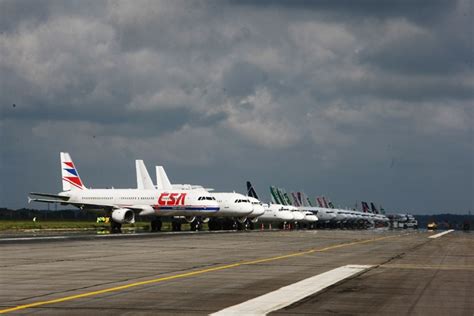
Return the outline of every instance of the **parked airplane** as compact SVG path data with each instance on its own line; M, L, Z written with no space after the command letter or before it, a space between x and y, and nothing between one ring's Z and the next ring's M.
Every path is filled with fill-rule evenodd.
M274 203L262 203L264 211L258 218L258 221L262 223L272 223L281 224L282 226L286 223L292 222L294 219L294 214L289 209L285 209L285 205ZM257 194L249 180L246 184L247 186L247 194L250 198L259 199Z
M152 230L159 230L161 223L157 218L161 216L184 216L188 218L196 216L211 216L220 210L219 204L205 189L201 188L190 190L173 189L162 190L149 187L149 183L140 188L134 189L89 189L84 186L76 167L68 153L62 152L60 154L63 191L56 194L30 192L29 201L52 203L59 203L63 205L72 205L85 210L105 210L111 218L111 232L120 232L122 223L134 223L136 215L144 215L156 217L152 224Z
M254 206L249 199L249 198L239 193L233 192L209 192L212 197L216 200L220 207L220 211L205 219L208 223L208 225L211 230L225 229L246 229L248 224L247 218L249 217L253 218ZM163 167L161 166L156 166L157 189L176 188L184 189L189 188L197 188L201 186L185 184L171 184L167 175Z

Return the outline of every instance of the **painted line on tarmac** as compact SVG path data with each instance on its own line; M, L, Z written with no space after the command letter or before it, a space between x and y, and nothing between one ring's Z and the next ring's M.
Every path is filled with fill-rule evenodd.
M318 292L332 285L356 274L361 273L374 266L368 265L346 265L292 284L242 303L224 309L209 315L216 316L223 316L246 315L259 316L266 315L273 311L279 310Z
M19 241L26 241L49 240L55 240L70 239L70 237L66 236L51 236L47 237L18 237L4 238L0 238L0 242Z
M81 294L67 296L59 298L31 303L17 306L0 310L0 314L36 307L53 304L89 297L112 292L115 292L139 286L159 283L172 280L192 277L197 275L234 268L241 266L250 265L302 256L313 253L324 252L330 250L357 245L369 243L392 238L404 236L409 234L403 234L401 235L395 235L357 241L339 244L317 249L312 249L304 251L278 256L247 261L238 262L230 264L184 273L143 281L141 281L95 291L86 292Z
M428 238L432 238L433 239L438 238L446 234L450 233L454 231L454 229L452 229L450 230L444 231L444 232L433 235L428 237Z
M424 270L445 270L450 271L448 270L470 271L474 271L474 265L435 265L415 264L384 264L380 266L380 268L385 269L401 269Z

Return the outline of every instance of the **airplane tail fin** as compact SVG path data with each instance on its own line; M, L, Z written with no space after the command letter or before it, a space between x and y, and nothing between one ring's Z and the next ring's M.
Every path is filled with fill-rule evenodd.
M156 166L156 170L157 186L158 189L166 190L170 190L173 189L173 188L167 175L163 167L164 166Z
M379 214L379 212L376 207L374 203L372 202L370 203L371 207L372 213L377 214Z
M325 208L329 208L329 206L325 197L326 196L322 196L322 200Z
M370 213L370 210L368 205L367 202L361 201L362 209L363 212L366 213Z
M292 192L291 195L293 201L293 205L298 207L301 206L302 206L301 200L299 199L298 194L297 192Z
M255 190L252 185L250 181L248 181L246 182L247 188L247 195L256 199L259 199Z
M62 178L62 183L63 191L82 190L86 189L72 160L70 154L65 152L61 152L60 155L61 164Z
M144 163L143 160L136 160L136 169L137 185L137 189L147 190L150 189L154 189L154 186L150 176Z

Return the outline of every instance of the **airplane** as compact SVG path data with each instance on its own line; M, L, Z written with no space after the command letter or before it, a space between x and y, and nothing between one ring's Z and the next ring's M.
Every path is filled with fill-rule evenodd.
M219 204L219 211L207 217L202 216L196 217L197 223L191 223L191 230L200 230L202 223L208 223L209 230L228 229L237 229L241 230L246 228L248 224L247 217L252 214L254 207L248 198L240 193L232 192L209 192L210 196ZM156 188L163 190L168 189L193 190L201 188L203 186L186 184L171 184L167 174L163 166L156 166ZM141 185L152 186L153 184L144 164L136 162L137 172L137 185ZM175 218L172 225L174 230L180 230L180 222L179 218ZM143 183L138 182L139 180L143 180Z
M301 212L310 213L317 217L318 225L328 225L330 221L332 221L336 216L336 215L333 209L321 207L313 206L310 200L304 192L294 192L291 194L292 198L292 204L298 208Z
M160 216L184 216L188 218L196 216L210 216L220 211L220 207L215 198L202 188L197 188L192 190L170 189L165 190L148 187L150 186L134 189L88 189L82 181L69 153L60 152L60 163L62 178L62 191L57 194L31 192L28 198L29 202L59 203L63 205L71 205L84 210L104 210L111 218L111 232L116 233L121 232L121 224L134 223L136 215L145 216L153 216L152 230L159 230L161 226Z
M248 215L248 220L250 220L249 226L251 229L255 226L253 225L258 222L259 218L260 217L265 214L265 209L262 202L259 200L257 194L249 181L248 180L246 184L247 186L247 196L253 206L253 210L251 214Z
M285 205L274 203L262 203L262 208L263 206L264 212L258 218L258 222L265 223L275 223L279 224L283 227L285 224L290 222L294 220L294 215L289 209L285 209ZM257 194L250 181L247 181L246 186L247 184L247 195L252 198L258 201L259 199Z

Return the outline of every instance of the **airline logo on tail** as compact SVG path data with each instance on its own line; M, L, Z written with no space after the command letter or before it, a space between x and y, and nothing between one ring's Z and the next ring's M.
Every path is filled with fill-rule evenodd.
M361 201L362 208L363 212L368 213L370 213L370 209L367 203L368 202Z
M63 180L68 182L72 185L80 189L84 189L84 186L72 161L64 161L62 166L64 171L67 171L64 173L63 171Z

